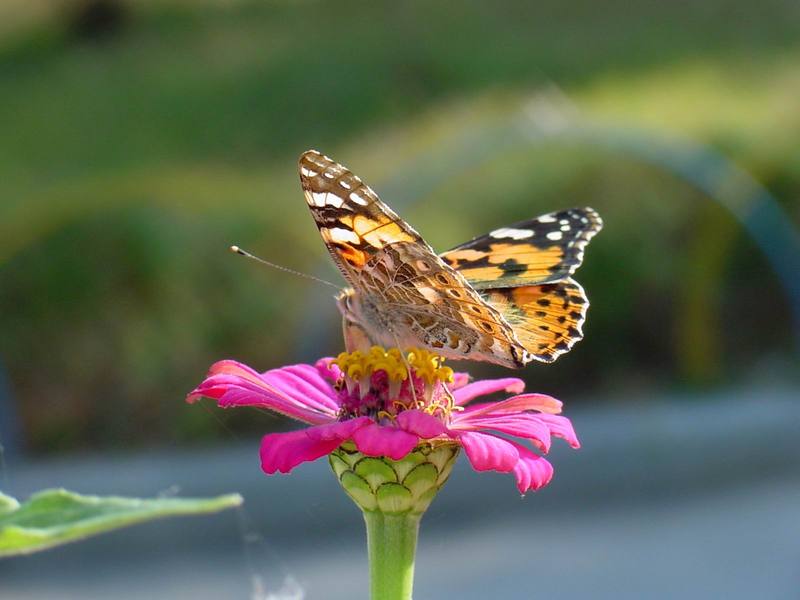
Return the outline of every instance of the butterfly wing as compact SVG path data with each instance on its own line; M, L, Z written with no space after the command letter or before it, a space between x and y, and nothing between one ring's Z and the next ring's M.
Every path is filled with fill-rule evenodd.
M484 289L522 286L560 281L570 276L582 264L584 247L602 227L602 221L596 211L588 207L571 209L555 212L495 230L490 233L460 245L442 254L442 259L464 276L476 290Z
M488 304L499 312L512 328L518 340L534 359L551 363L583 337L582 328L589 304L583 288L570 277L582 262L585 245L602 229L602 220L592 208L574 208L556 212L495 230L444 253L441 257L466 278Z
M584 291L576 281L569 278L562 281L538 285L481 290L480 294L484 300L500 313L513 329L517 338L534 359L544 362L553 362L557 357L571 349L573 345L583 337L582 327L585 320L589 303Z
M310 149L299 158L300 177L307 203L332 257L353 290L345 293L345 337L375 343L427 346L446 356L489 361L510 366L521 366L531 359L499 312L487 304L465 279L437 255L421 236L379 199L377 195L348 169L316 151ZM356 304L370 308L357 315L347 307Z
M299 160L299 170L301 183L308 206L333 259L347 281L355 288L361 287L364 269L371 260L386 247L400 243L410 243L424 246L430 253L435 254L419 234L415 231L378 198L377 194L348 169L313 149L302 154Z

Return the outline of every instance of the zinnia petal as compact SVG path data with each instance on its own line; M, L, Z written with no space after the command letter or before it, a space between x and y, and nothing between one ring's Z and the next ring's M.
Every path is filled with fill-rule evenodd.
M220 407L225 408L237 406L256 406L268 409L311 424L318 424L332 421L336 417L338 406L333 388L327 386L327 391L319 385L321 378L317 375L318 380L305 386L301 386L302 390L287 384L287 378L296 381L304 375L310 375L307 370L292 373L292 367L274 370L262 375L247 366L232 360L224 360L216 363L212 366L206 379L186 397L188 402L193 402L202 397L216 399ZM288 368L289 374L282 378L269 375ZM276 387L275 383L279 384L283 387Z
M297 364L267 371L262 376L263 381L273 386L292 398L324 411L330 410L335 413L339 407L336 394L331 384L324 379L315 367L305 364Z
M519 453L516 447L509 441L487 434L475 432L459 432L457 435L473 468L478 471L494 470L502 472L508 472L513 470L519 459Z
M504 414L517 413L527 411L536 411L542 413L553 414L557 414L561 412L562 403L558 400L547 395L541 394L521 394L505 400L497 402L484 403L466 408L463 412L471 414L483 414L488 413L497 414L506 413Z
M417 435L419 438L426 439L434 438L444 433L447 430L441 420L421 410L407 410L400 413L396 418L396 422L399 427L404 430Z
M372 422L369 417L364 416L349 420L316 426L305 430L308 436L313 440L319 441L336 440L340 443L351 438L354 432Z
M519 459L513 470L517 483L517 487L521 494L529 490L537 490L545 486L551 481L553 474L553 468L550 462L521 445L514 444L519 452Z
M329 382L334 383L339 380L342 375L341 369L337 365L333 363L333 357L325 357L316 361L314 366L322 377Z
M394 460L399 460L406 456L418 443L419 437L415 435L393 426L385 426L374 423L370 423L354 432L352 438L360 452L368 456L386 456Z
M468 373L464 372L455 372L453 375L453 382L447 387L452 391L462 388L468 384L470 377Z
M329 454L341 444L340 439L320 440L313 439L307 434L310 429L281 433L274 433L263 436L260 452L262 470L268 474L273 474L277 471L288 473L295 467L304 462L316 460L322 456Z
M465 414L459 415L450 426L450 430L473 431L493 431L530 440L543 452L549 452L551 431L547 423L541 419L541 415L532 413L500 414L483 414L471 415L465 411Z
M525 384L520 378L503 378L502 379L486 380L482 380L467 384L460 388L453 391L453 395L456 405L465 405L477 397L501 391L506 391L510 393L519 393L523 391Z
M577 449L581 446L571 422L566 416L542 414L537 416L547 424L553 436L563 439L569 443L571 447Z

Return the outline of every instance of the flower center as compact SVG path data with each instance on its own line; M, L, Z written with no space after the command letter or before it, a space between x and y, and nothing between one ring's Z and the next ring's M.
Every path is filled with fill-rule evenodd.
M446 384L454 381L452 368L443 365L444 358L422 348L410 348L405 354L397 348L386 348L374 346L368 351L343 352L333 361L343 373L336 385L340 395L342 410L341 418L350 418L358 416L371 416L378 421L391 420L403 410L419 409L448 422L451 411L458 409Z

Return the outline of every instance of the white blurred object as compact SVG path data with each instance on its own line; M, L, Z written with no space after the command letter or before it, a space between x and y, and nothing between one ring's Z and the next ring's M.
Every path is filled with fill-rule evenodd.
M276 592L265 592L261 577L255 576L253 579L253 591L252 600L304 600L305 594L303 589L291 576L287 576L284 581L283 586Z

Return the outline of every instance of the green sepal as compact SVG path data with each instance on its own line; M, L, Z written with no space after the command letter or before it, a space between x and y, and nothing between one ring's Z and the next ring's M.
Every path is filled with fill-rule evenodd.
M459 445L447 443L422 443L399 462L386 457L369 457L359 453L351 443L346 443L329 455L329 462L341 485L353 501L364 511L376 511L394 515L409 514L420 515L425 512L435 496L448 479L460 449Z

